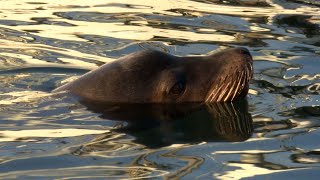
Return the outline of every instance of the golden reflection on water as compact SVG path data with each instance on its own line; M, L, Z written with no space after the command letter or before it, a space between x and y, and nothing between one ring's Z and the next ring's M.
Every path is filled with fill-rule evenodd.
M34 44L19 42L8 40L0 39L0 49L16 49L19 53L16 51L13 53L0 52L1 57L12 58L23 59L24 63L19 63L5 64L5 66L0 68L3 69L10 69L26 67L78 67L82 67L85 69L92 69L98 66L95 64L79 60L77 58L85 57L91 60L105 62L109 62L114 59L89 54L81 53L81 52L69 49L56 48L51 46L40 44ZM59 64L45 61L41 59L37 59L36 57L38 53L44 54L42 53L46 51L56 52L63 55L72 55L73 59L67 58L59 58L64 64Z
M137 179L141 177L150 178L162 177L164 175L168 172L158 170L151 168L146 167L142 168L140 166L136 167L128 167L106 166L101 165L99 166L88 166L76 167L59 169L46 169L27 171L17 171L9 173L4 173L0 174L0 177L5 178L14 178L22 176L29 174L29 177L34 178L40 177L53 178L59 178L64 179L62 178L69 177L75 179L79 178L90 179L100 178L101 179L109 178L113 179L117 178L118 179L126 179L129 177L133 179ZM158 174L150 176L151 172L155 172ZM91 171L96 172L91 174L85 173Z
M6 97L6 96L10 98L6 98L0 99L0 105L7 105L24 102L25 103L30 103L30 102L39 100L39 98L43 97L50 96L50 94L44 92L38 91L40 92L32 91L23 91L19 92L14 92L4 93L0 95L0 97L2 96ZM20 77L22 76L18 76L16 77ZM21 77L25 77L25 74L24 76Z
M40 31L36 33L42 37L57 38L67 40L84 41L80 38L77 38L76 34L92 34L104 36L107 35L117 38L140 40L147 40L152 38L156 34L160 36L181 39L186 39L196 41L204 40L221 41L233 41L234 37L225 35L209 34L199 34L187 31L163 30L156 29L143 25L146 23L142 17L140 21L132 22L137 24L137 26L123 26L123 23L114 22L116 23L102 23L83 21L76 21L65 19L60 19L53 15L57 11L62 12L66 12L70 11L69 5L71 8L75 3L54 1L49 4L33 5L35 4L25 4L25 2L18 2L25 5L20 6L14 1L6 1L4 5L4 13L7 14L8 19L18 21L33 22L29 19L46 17L56 21L73 24L73 26L65 27L62 28L58 25L42 25L44 24L36 25L20 25L12 29L26 31L35 30ZM137 8L130 9L122 7L125 4L132 4L132 1L121 1L121 4L116 1L108 1L108 4L104 1L94 1L89 3L83 0L76 3L82 5L78 8L72 8L73 11L82 12L90 12L113 13L119 14L124 13L143 13L150 14L154 13L154 9L165 15L172 15L172 13L168 13L166 10L178 8L183 8L190 9L190 7L195 7L197 4L191 1L187 3L184 1L179 1L174 3L170 1L141 1L143 0L134 1L133 6ZM37 6L44 9L40 11L34 10ZM25 13L21 17L20 11L25 12L29 10L29 13ZM138 8L140 7L153 7L151 8ZM181 16L180 14L174 14L176 16ZM113 3L119 6L112 6ZM14 11L11 9L17 9ZM242 11L245 9L239 9Z
M76 21L55 16L54 13L59 12L68 12L71 10L77 12L90 12L112 14L128 14L125 18L136 17L136 14L154 14L156 9L158 14L166 15L169 20L176 16L181 16L181 14L169 12L170 9L181 9L199 12L195 15L200 17L206 14L211 13L227 15L235 15L251 17L268 15L271 24L273 15L288 14L301 14L303 11L305 15L317 13L318 9L310 7L302 7L294 10L286 9L281 6L274 4L270 7L266 8L258 8L250 7L250 11L247 7L233 7L220 5L210 4L210 6L200 3L192 1L176 1L164 0L147 1L141 0L133 1L121 1L121 4L117 1L94 1L90 2L83 0L78 0L76 4L81 6L74 6L75 2L55 1L46 2L43 4L28 4L29 1L7 1L3 2L2 10L4 15L3 19L22 21L28 23L35 23L30 19L41 18L46 18L54 21L72 24L72 26L66 26L62 27L53 23L49 25L41 24L21 25L10 28L21 31L29 31L36 30L39 36L51 38L57 38L67 40L84 41L84 39L79 38L75 35L84 34L91 34L105 36L109 36L123 39L144 40L148 40L156 36L168 37L176 39L187 39L190 41L220 41L224 42L235 41L235 37L216 33L197 33L186 31L181 31L169 29L157 29L147 26L148 21L142 17L137 17L138 20L130 22L134 25L127 26L120 22L93 22L96 20L86 21ZM252 32L264 32L267 30L258 26L250 26ZM133 8L124 8L130 4ZM36 9L41 7L41 11ZM229 22L223 22L225 25Z
M201 157L191 156L180 156L175 154L174 151L163 155L165 157L177 158L178 159L187 163L187 165L186 165L180 169L163 177L165 179L181 178L191 173L192 173L192 171L198 168L202 165L205 160L205 159Z
M215 174L215 177L217 177L217 179L223 179L221 180L228 179L239 179L252 177L260 175L266 175L274 173L274 170L270 170L266 168L257 167L257 166L253 164L235 163L230 163L227 165L230 165L235 167L239 167L242 169L238 169L233 171L227 172L227 173L223 175ZM291 169L287 170L277 170L277 172L289 172L294 170L296 169Z
M260 7L251 2L241 6L226 4L186 0L159 0L111 1L97 0L57 1L29 0L14 1L1 1L0 27L0 118L3 124L0 133L0 164L6 169L0 168L0 177L4 179L30 176L37 178L49 177L56 178L137 178L148 178L161 177L165 179L190 178L236 179L272 174L279 172L287 172L310 167L304 164L309 163L315 167L319 166L317 137L319 124L317 114L319 103L319 72L306 70L307 64L297 60L314 58L310 67L317 67L319 49L317 43L317 29L311 29L312 34L303 33L308 27L289 27L293 24L280 24L278 20L288 16L307 17L302 23L316 27L319 23L319 7L267 0L259 1L269 5ZM52 97L49 92L55 86L73 79L82 74L70 71L76 69L89 70L129 53L149 47L177 54L205 54L220 47L241 46L249 47L254 56L256 72L255 79L249 92L255 133L252 138L244 142L224 143L225 142L182 143L176 142L166 147L152 149L134 141L137 137L108 130L125 124L104 119L99 114L93 113L74 101L66 102L60 97ZM278 155L280 163L273 159L266 162L265 158L274 154ZM46 66L58 68L58 72L47 72ZM277 154L283 152L290 154L284 157ZM306 106L312 110L298 109ZM32 72L27 68L39 68ZM162 140L155 138L155 142Z
M40 138L46 137L47 138L51 138L68 137L81 136L85 135L100 134L108 132L109 131L103 130L98 130L80 129L40 129L36 130L29 130L9 131L0 131L0 142L10 141L14 141L20 138L24 138L23 139L35 137Z

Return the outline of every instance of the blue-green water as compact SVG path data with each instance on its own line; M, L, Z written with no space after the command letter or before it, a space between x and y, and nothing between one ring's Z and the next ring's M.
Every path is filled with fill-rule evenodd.
M147 2L141 0L131 1L11 1L1 1L0 16L0 179L139 179L143 178L158 179L288 179L297 178L316 179L320 174L320 144L318 140L320 133L320 10L318 1L298 1L193 0L155 0ZM205 107L155 107L158 113L154 113L153 108L126 107L114 114L95 106L88 106L69 96L51 96L50 91L61 84L71 80L100 65L136 51L144 49L156 49L180 56L208 54L216 49L228 47L247 47L254 57L254 75L246 102Z

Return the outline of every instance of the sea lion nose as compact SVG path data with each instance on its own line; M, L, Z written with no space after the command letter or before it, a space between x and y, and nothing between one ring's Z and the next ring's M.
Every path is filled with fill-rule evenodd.
M251 55L248 49L247 48L246 48L241 47L236 49L239 49L240 54L247 55L251 56Z

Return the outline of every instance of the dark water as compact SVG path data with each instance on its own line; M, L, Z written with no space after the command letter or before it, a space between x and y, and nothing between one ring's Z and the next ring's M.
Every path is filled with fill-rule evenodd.
M162 179L241 179L318 179L320 172L320 47L320 14L319 1L291 0L260 1L230 0L186 0L172 1L168 0L136 1L8 1L1 1L0 18L0 178L39 179L136 179L141 178ZM191 105L170 107L102 106L95 104L86 104L67 96L51 96L50 91L62 83L73 79L93 68L127 54L143 49L156 49L176 55L190 55L207 54L217 49L228 47L247 47L254 57L254 75L247 100L230 104L214 104L209 106Z

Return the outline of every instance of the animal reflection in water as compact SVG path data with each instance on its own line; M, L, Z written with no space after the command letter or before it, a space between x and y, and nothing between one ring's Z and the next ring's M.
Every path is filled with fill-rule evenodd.
M243 141L249 138L253 131L251 115L248 112L247 100L232 102L233 103L191 104L109 104L81 102L90 110L96 113L100 113L102 118L112 120L123 122L127 122L125 126L113 130L112 133L125 133L131 135L135 138L134 142L152 148L160 147L180 143L197 143L204 142L225 141L234 142ZM103 149L103 146L110 147L107 140L103 141L104 138L110 138L110 132L97 138L97 143L90 143L91 149L95 146Z

